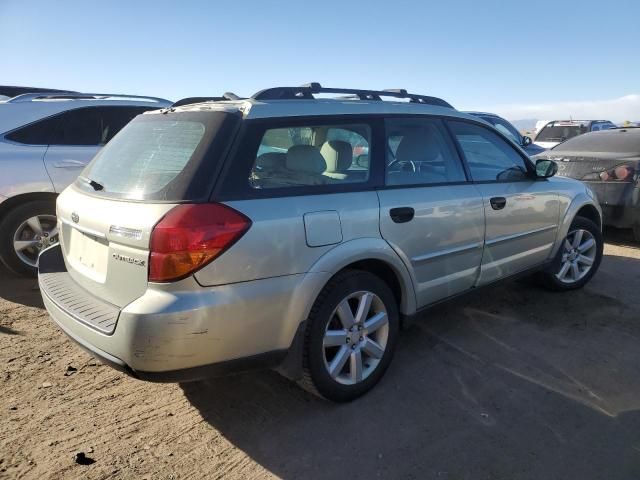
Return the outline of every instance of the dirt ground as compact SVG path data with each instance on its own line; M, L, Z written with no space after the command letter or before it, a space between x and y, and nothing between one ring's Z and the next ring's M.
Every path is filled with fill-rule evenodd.
M599 273L585 290L564 294L551 294L523 281L496 286L433 309L403 332L395 360L380 385L368 395L352 404L336 405L316 399L273 372L259 372L189 384L153 384L136 381L95 362L55 328L43 309L33 280L17 279L0 270L0 478L58 479L63 478L294 478L537 479L640 479L640 247L618 232L608 232L604 259ZM79 466L73 458L80 451L95 463Z

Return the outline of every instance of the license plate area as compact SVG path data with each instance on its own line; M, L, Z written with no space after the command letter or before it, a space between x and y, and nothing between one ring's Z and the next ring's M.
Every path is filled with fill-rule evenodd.
M109 245L108 240L85 232L80 231L70 226L68 240L66 243L67 260L75 270L97 282L104 283L107 273Z

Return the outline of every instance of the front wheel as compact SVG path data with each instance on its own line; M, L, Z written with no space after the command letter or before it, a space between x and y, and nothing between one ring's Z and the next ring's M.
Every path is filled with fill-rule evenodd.
M581 217L576 217L573 222L566 237L562 242L558 253L550 269L542 274L543 286L555 291L563 291L581 288L591 279L598 269L603 255L603 239L601 231L595 223L588 219Z
M318 297L309 316L305 337L305 347L303 363L304 376L300 383L306 389L329 400L341 402L350 401L366 393L381 379L392 359L399 326L399 315L394 295L383 280L367 272L353 270L339 274L331 280Z

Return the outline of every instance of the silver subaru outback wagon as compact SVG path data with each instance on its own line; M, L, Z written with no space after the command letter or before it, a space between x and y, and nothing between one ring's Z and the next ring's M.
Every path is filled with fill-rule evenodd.
M601 211L590 189L577 181L553 177L557 166L546 158L534 165L525 153L486 122L458 111L439 98L410 94L403 90L375 91L308 86L271 88L244 100L230 94L222 101L195 101L140 115L109 142L56 202L60 245L45 249L39 258L39 283L48 314L68 336L99 359L138 378L153 381L183 381L258 367L274 367L310 391L333 401L349 401L365 393L379 381L392 360L402 319L413 317L435 303L515 275L535 271L544 286L560 291L582 287L595 273L602 257Z

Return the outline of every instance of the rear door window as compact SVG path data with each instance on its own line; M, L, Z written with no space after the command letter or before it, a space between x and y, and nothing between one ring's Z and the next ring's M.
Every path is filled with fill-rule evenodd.
M106 144L119 131L136 116L154 108L141 106L104 106L102 107L87 107L70 110L38 121L14 131L7 135L7 139L20 143L32 145L98 146Z

